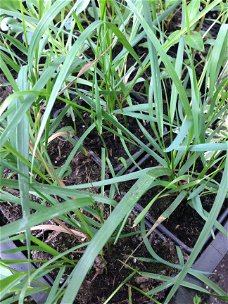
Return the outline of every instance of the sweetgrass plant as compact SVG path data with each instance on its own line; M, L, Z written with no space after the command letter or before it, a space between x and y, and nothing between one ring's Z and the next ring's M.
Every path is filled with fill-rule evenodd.
M13 91L1 104L1 202L8 202L22 206L23 218L2 227L1 234L2 241L20 239L26 243L28 262L35 244L54 257L48 261L44 261L41 267L21 273L15 272L10 266L10 261L4 260L2 265L14 273L3 280L3 303L22 302L30 295L44 290L49 292L47 303L73 303L83 281L99 254L104 255L103 248L122 236L125 221L135 205L148 190L156 186L160 189L134 221L135 225L141 224L141 234L149 253L158 261L177 270L176 277L157 276L151 272L138 274L163 281L159 289L149 291L146 295L151 299L156 292L170 288L163 303L169 303L180 285L208 293L205 289L189 283L184 280L188 273L205 282L219 298L226 295L202 273L195 271L192 267L214 225L225 234L224 228L216 221L227 195L228 160L227 125L227 5L220 0L208 1L164 1L100 1L88 0L78 1L63 0L50 1L1 1L1 69L7 82ZM179 264L170 263L157 255L148 240L149 233L144 228L144 217L158 198L163 195L171 195L173 200L169 207L164 211L150 231L172 214L180 204L189 204L202 218L205 224L189 258L185 263L178 248ZM95 133L100 137L102 144L100 181L66 186L64 181L69 174L69 167L77 151L89 155L83 144L88 136ZM83 237L83 242L63 253L58 252L31 234L32 229L50 219L56 219L62 228L72 227L76 235ZM48 147L54 139L61 137L73 144L73 148L60 169L52 163L48 154ZM122 157L123 167L116 172L105 141L105 133L118 137L129 161ZM40 286L38 279L54 269L60 269L52 287ZM119 184L130 180L136 181L119 203L114 200ZM154 161L155 166L144 169L137 163L140 153L147 153ZM202 202L203 195L216 194L210 213L205 211ZM86 249L79 261L73 261L66 255L80 248ZM178 11L180 20L174 33L167 31L168 25ZM84 132L77 128L77 120L83 120L85 112L91 119ZM131 92L142 86L142 102L136 104ZM74 268L63 285L58 287L66 268ZM61 122L67 114L72 120L71 126L62 127ZM130 130L133 123L144 136L144 141ZM109 205L110 215L105 219L100 205ZM128 169L133 163L138 170L129 174ZM60 105L61 111L52 116L56 104ZM105 167L111 172L111 179L105 178ZM141 152L136 155L132 153L132 146ZM210 20L209 14L215 12L217 17ZM97 192L87 191L89 187L98 188ZM104 187L109 187L109 196L105 195ZM211 34L214 28L218 29L215 35ZM6 169L11 172L7 179ZM140 47L145 51L139 54ZM210 24L205 28L207 19ZM18 190L11 193L10 189Z

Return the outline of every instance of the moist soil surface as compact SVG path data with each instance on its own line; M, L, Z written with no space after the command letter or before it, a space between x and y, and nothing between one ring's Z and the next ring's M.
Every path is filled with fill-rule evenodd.
M81 290L76 299L76 303L92 303L99 304L104 303L107 298L133 271L123 266L123 264L139 242L138 236L132 238L119 241L116 246L111 246L110 253L105 252L105 257L104 266L100 268L100 259L96 260L91 275L90 273L82 286ZM133 278L128 280L109 302L114 304L129 303L129 293L132 293L132 299L137 303L151 303L151 301L134 289L134 287L139 288L143 291L146 292L158 286L159 285L157 281L150 279L143 278L142 276L136 274ZM134 258L127 261L127 265L139 270L143 271L163 274L167 275L174 274L173 270L163 266L165 265L150 263L144 263ZM162 251L168 253L170 259L174 262L175 259L171 256L170 245L173 251L175 251L173 244L169 243L164 244L156 239L156 251L161 254ZM148 255L147 249L143 246L135 252L135 256L139 257L150 258L152 257ZM160 301L164 300L165 292L162 292L153 297Z

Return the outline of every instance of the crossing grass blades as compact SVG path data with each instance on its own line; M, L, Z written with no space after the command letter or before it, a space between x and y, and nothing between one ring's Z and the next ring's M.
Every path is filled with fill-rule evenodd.
M122 288L128 288L128 296L124 303L135 303L131 292L132 284L131 278L137 276L153 279L160 283L159 288L146 291L136 288L137 292L153 303L159 303L155 293L165 291L162 303L170 303L179 287L186 286L204 294L210 293L205 288L185 282L186 275L191 274L207 284L217 298L227 300L226 293L204 275L192 268L214 226L225 234L217 219L227 198L228 180L227 136L228 132L227 101L228 72L227 53L227 3L221 0L205 1L82 0L74 1L3 0L0 4L1 48L1 91L5 94L0 106L1 118L1 202L22 206L22 218L1 227L1 242L19 240L25 243L28 261L31 261L31 253L35 245L52 256L49 260L41 260L41 266L24 272L17 272L10 266L16 261L2 260L1 267L11 271L11 275L2 278L2 303L24 303L32 294L47 291L48 295L46 303L73 303L97 258L107 261L106 254L126 236L126 223L134 207L143 195L154 189L153 195L146 203L142 211L135 217L131 226L133 232L136 226L151 259L173 269L175 274L170 277L151 272L143 272L127 263L122 267L129 267L131 274L114 290L107 290L107 296L102 303L112 303L113 296ZM188 205L196 211L204 224L192 251L186 260L180 247L175 247L179 262L175 263L160 257L149 241L150 236L158 225L171 216L180 205ZM97 147L101 161L99 180L65 185L72 171L72 162L78 153L87 157L91 157L88 138L98 138L101 145ZM35 226L44 224L53 219L62 231L74 234L80 240L77 245L60 253L32 234ZM155 202L163 197L169 197L169 205L160 215L150 231L145 227L145 216ZM50 145L57 139L69 143L70 148L59 166L51 160L49 153ZM54 270L58 271L52 286L31 284ZM140 152L150 156L152 165L143 167L139 161ZM121 199L117 200L122 185L130 181L132 186ZM211 209L206 213L203 202L205 196L212 197ZM114 145L117 141L120 149L111 154L110 138ZM83 252L76 261L69 258L71 252ZM129 172L130 166L137 166L135 172ZM68 270L68 277L63 275Z

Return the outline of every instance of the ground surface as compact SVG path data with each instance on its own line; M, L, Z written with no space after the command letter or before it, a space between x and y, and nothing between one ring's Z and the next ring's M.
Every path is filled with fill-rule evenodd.
M228 293L228 252L225 256L217 266L213 273L209 278L227 293ZM208 304L224 304L225 302L213 297L210 297ZM228 247L228 244L227 245Z

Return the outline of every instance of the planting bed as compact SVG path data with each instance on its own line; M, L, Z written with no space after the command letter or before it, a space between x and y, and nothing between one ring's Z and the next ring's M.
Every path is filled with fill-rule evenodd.
M142 239L137 227L132 230L133 218L131 215L125 228L125 234L135 231L135 235L118 241L117 245L111 245L109 252L105 252L104 262L101 257L96 260L90 273L83 284L79 293L76 299L76 303L83 304L87 304L92 303L96 304L103 303L111 294L131 273L129 266L136 268L140 271L152 271L156 273L169 276L174 273L174 270L161 264L139 261L135 258L131 257L126 266L124 264ZM71 164L72 173L64 181L65 185L91 183L99 180L100 174L100 168L91 157L84 156L82 153L78 153L73 160ZM128 294L130 290L135 301L142 303L151 303L151 301L141 294L133 289L132 285L140 289L145 292L158 286L158 281L151 279L144 279L138 275L128 281L129 287L125 284L112 299L112 303L128 303ZM46 229L46 231L38 230L31 233L59 252L63 252L80 243L80 240L71 235L64 233L60 233ZM151 240L152 245L161 257L174 263L178 261L175 249L175 244L169 239L162 236L158 237L156 234ZM61 164L70 152L71 146L66 142L60 139L53 141L49 147L50 158L55 166ZM0 210L3 216L4 224L10 223L22 217L21 207L2 202ZM51 255L38 250L32 250L31 253L33 260L47 260L51 258ZM132 256L145 258L151 258L143 243L138 250ZM79 253L75 252L70 254L69 258L77 260L81 256L82 251ZM156 295L155 299L162 301L167 293L161 292ZM57 273L54 269L50 274L54 279ZM43 224L55 225L55 222L50 221ZM62 159L55 151L61 151ZM68 277L66 273L61 284ZM93 188L88 189L93 192L98 192ZM41 264L36 262L35 264L38 268ZM107 209L107 217L109 211Z
M15 303L80 304L131 304L174 303L190 289L193 304L213 303L212 298L228 301L225 291L212 282L217 279L199 271L213 272L215 268L204 268L201 263L210 257L208 250L222 236L224 250L227 218L228 185L227 132L227 55L227 4L223 1L132 1L43 1L25 0L1 4L0 17L2 58L0 80L1 188L0 210L3 241L0 266L13 274L3 277L3 304Z
M104 258L98 257L81 288L76 300L77 304L103 303L112 293L131 273L131 271L128 266L135 268L139 271L149 271L167 276L174 275L175 271L171 268L158 263L151 263L139 261L134 257L151 258L143 243L138 250L133 251L142 240L137 227L132 230L134 215L138 214L134 212L129 218L128 223L125 227L125 233L129 233L135 230L135 235L119 241L116 245L112 245L108 252L105 252ZM173 236L183 243L182 252L186 260L198 237L204 225L202 218L186 202L175 210L171 218L165 221L165 226ZM80 152L76 154L70 166L72 171L64 181L65 185L83 184L97 182L100 178L100 166L101 162L100 157L90 150L90 156L86 156ZM135 290L134 287L139 288L144 292L160 286L156 280L141 277L137 275L127 281L127 282L116 294L112 299L113 304L128 303L129 289L135 301L142 303L153 303L149 299ZM33 231L32 234L56 250L61 253L80 243L80 240L74 236L63 232L52 231L45 227L45 231L41 230ZM160 257L172 263L177 263L178 259L175 247L176 243L164 233L157 230L150 238L151 245ZM54 166L61 166L72 150L72 145L66 140L61 138L53 140L48 148L50 158ZM9 203L2 203L0 210L3 216L4 224L12 222L22 217L21 207L13 205ZM156 220L168 206L172 198L165 198L157 200L149 212ZM32 250L31 254L34 261L51 259L51 255L38 250ZM92 134L91 139L87 138L84 146L88 151L87 147L95 147L99 151L99 143L97 134ZM143 206L146 206L148 202L159 190L155 189L148 192L139 202ZM206 197L203 203L205 210L209 211L213 203L213 197ZM163 291L158 293L153 298L162 302L168 293ZM121 187L123 197L128 190L133 182L129 182ZM81 255L83 251L71 253L69 257L76 261ZM142 166L144 168L153 166L149 158ZM115 152L121 150L120 142L116 142ZM50 274L54 279L57 273L54 269ZM68 278L67 272L62 280L61 285ZM52 221L43 224L53 225L57 224ZM98 192L96 188L90 188L89 191ZM152 228L153 221L151 225L147 224L147 228ZM67 121L63 120L63 125L67 125ZM41 264L37 262L35 264L38 268ZM122 197L116 196L117 202ZM113 162L117 165L115 158L113 156ZM134 251L134 256L128 259ZM18 195L16 189L13 194ZM108 141L111 147L111 141ZM124 265L127 259L128 263ZM143 210L142 206L139 210Z

